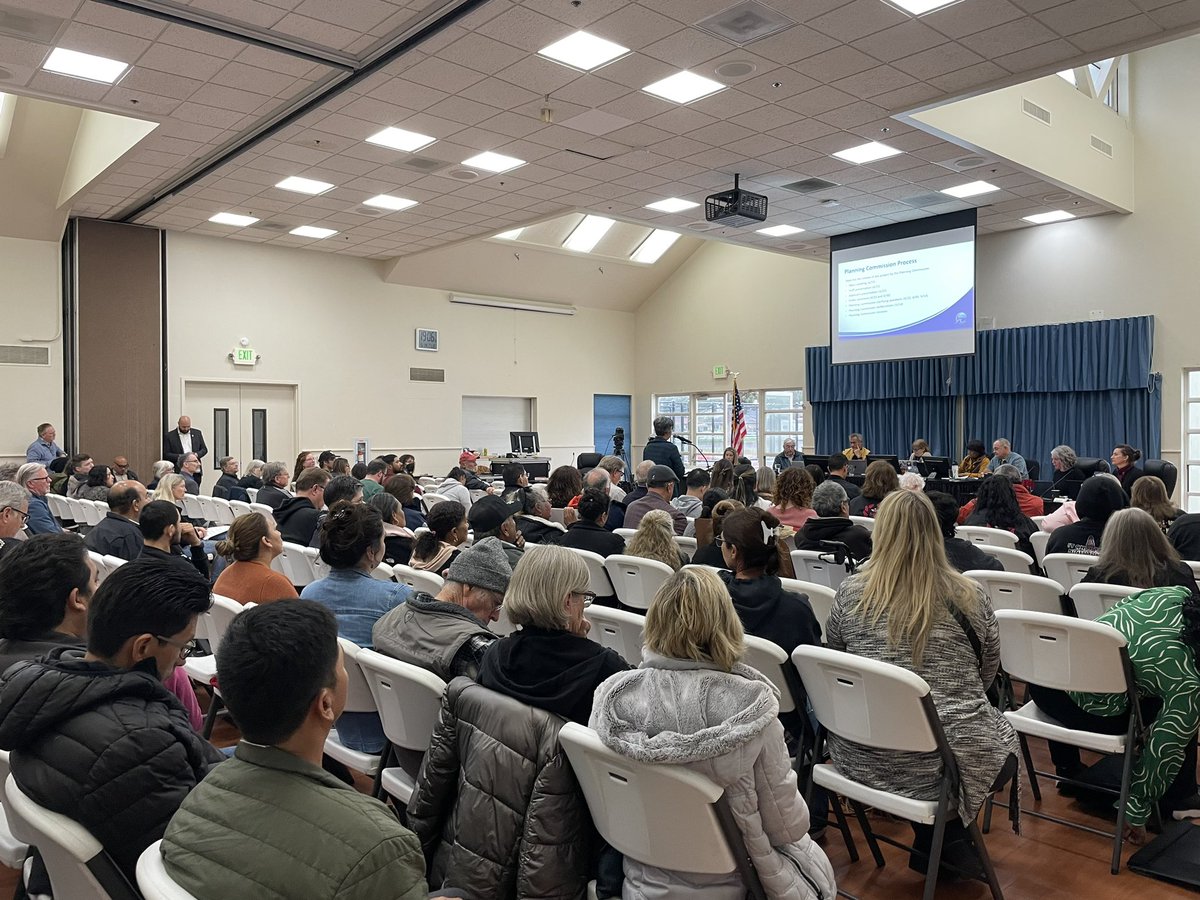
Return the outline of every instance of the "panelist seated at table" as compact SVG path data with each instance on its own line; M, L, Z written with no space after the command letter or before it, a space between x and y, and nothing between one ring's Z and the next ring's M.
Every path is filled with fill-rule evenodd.
M919 438L914 440L911 444L909 462L914 461L921 458L932 455L930 447L927 441L923 438Z
M1073 500L1077 498L1079 488L1085 478L1092 474L1076 466L1078 458L1074 450L1068 445L1059 445L1051 450L1051 461L1054 472L1052 479L1051 491L1055 493L1063 494ZM1103 470L1107 470L1106 463Z
M865 447L862 435L858 433L853 433L849 435L849 446L841 452L849 460L865 460L871 455L871 451Z
M972 439L967 442L967 454L960 462L958 466L958 478L980 478L987 473L990 460L986 453L985 443L978 439Z
M993 456L988 465L988 471L994 473L999 466L1007 464L1016 466L1021 475L1022 480L1029 479L1028 467L1023 457L1012 450L1010 441L1006 438L998 438L993 443Z

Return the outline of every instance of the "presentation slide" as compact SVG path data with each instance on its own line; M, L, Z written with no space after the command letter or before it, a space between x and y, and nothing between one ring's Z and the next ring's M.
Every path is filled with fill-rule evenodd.
M832 362L842 363L972 354L975 349L975 227L956 228L832 251Z

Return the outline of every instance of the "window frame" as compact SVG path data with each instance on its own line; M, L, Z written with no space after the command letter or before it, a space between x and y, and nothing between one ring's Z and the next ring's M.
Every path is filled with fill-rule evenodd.
M685 468L705 465L705 455L709 466L715 463L729 444L733 389L731 385L728 391L669 392L651 394L653 416L666 415L674 417L679 425L681 416L687 416L686 428L678 428L674 434L702 443L703 457L691 444L683 444L680 449ZM777 453L768 453L766 446L769 437L792 436L797 439L798 450L804 448L805 407L805 390L800 387L743 388L739 386L747 421L746 447L753 448L753 456L746 454L757 468L768 465ZM771 410L772 413L786 413L797 417L800 426L796 434L765 430L768 411L764 406L767 393L781 393L800 394L799 406L783 410ZM713 413L700 411L700 402L723 397L723 412L720 431L697 432L700 417L712 417ZM660 400L677 401L687 397L687 412L661 410ZM700 441L701 435L720 435L717 441ZM717 447L714 453L709 450L710 445ZM754 417L750 413L751 409L756 410Z

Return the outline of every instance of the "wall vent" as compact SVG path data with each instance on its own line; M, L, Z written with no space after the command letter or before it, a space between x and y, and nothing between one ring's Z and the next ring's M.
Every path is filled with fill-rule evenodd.
M1048 126L1052 125L1052 116L1051 111L1026 98L1022 98L1022 111L1027 115Z
M33 366L50 366L50 351L48 347L42 346L10 345L0 345L0 365Z
M416 382L445 383L445 369L436 368L410 367L410 381Z
M1112 145L1094 134L1090 136L1090 146L1097 151L1109 158L1113 158L1114 153L1114 149Z
M976 318L976 327L977 331L992 330L995 328L995 318L991 316L980 316Z

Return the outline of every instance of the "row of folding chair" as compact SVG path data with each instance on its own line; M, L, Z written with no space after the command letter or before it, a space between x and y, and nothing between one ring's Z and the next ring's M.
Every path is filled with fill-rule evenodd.
M963 574L982 584L994 609L1022 610L1061 615L1064 611L1061 598L1064 594L1072 600L1077 617L1093 621L1121 601L1140 590L1135 586L1094 583L1074 583L1065 592L1060 582L1050 578L1023 574L982 570L972 570Z
M183 499L185 515L189 518L199 520L221 526L231 525L237 516L231 501L221 498L206 495L186 494ZM249 511L248 505L240 502Z
M71 524L91 527L97 525L105 517L109 510L108 504L103 501L95 501L79 498L74 498L56 494L47 494L46 498L52 514L64 525Z
M97 571L97 582L101 583L113 572L127 561L119 557L111 555L102 555L94 551L88 550L89 557L95 566Z
M675 535L674 538L676 545L686 554L690 557L695 554L698 548L697 538L689 536ZM622 537L625 541L627 545L636 533L637 529L623 527L614 529L614 533Z

